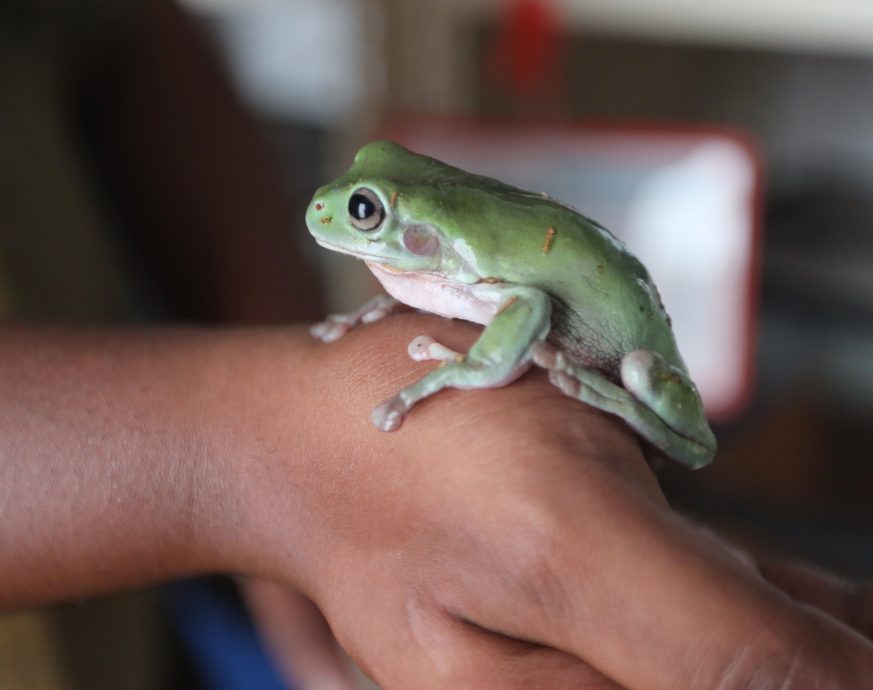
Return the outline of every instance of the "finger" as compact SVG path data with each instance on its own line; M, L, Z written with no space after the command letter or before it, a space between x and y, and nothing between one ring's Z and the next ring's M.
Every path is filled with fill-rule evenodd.
M845 623L868 638L873 639L873 583L847 580L809 564L783 561L760 564L759 569L764 577L796 600L815 606Z
M281 675L288 684L303 690L354 690L358 687L341 654L328 625L317 607L300 592L263 580L252 579L241 583L241 590L251 612L260 635Z
M579 659L562 651L517 640L487 631L462 621L458 621L454 633L456 677L446 684L445 688L473 688L509 690L528 690L532 688L547 688L551 690L622 690L620 686Z
M627 688L731 687L741 682L763 687L777 686L801 666L812 675L827 668L847 677L873 672L873 648L834 622L799 608L707 535L684 521L640 488L644 483L626 481L627 467L612 467L592 459L580 458L574 471L564 466L549 467L549 458L531 457L544 476L555 475L560 480L541 484L529 481L516 509L503 512L488 549L483 549L482 567L504 572L502 587L447 603L482 626L572 652ZM615 456L614 463L627 465L625 459Z
M426 688L453 690L527 690L535 688L554 690L623 690L619 686L576 657L555 649L529 643L497 634L451 616L444 611L429 610L419 607L406 607L406 620L413 642L405 648L421 656L417 664L407 666L406 675L383 679L386 687L420 690ZM395 671L400 667L393 665L391 671Z

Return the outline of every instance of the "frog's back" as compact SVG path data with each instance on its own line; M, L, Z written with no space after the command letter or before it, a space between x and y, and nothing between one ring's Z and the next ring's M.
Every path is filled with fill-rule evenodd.
M539 287L550 294L553 309L551 338L582 364L593 366L617 377L622 357L629 352L641 348L658 352L670 363L684 370L685 366L675 342L670 320L656 287L644 265L612 234L593 220L551 199L539 198L537 212L529 215L517 211L512 214L512 223L502 232L494 227L499 246L508 243L525 244L524 261L502 262L500 247L494 247L490 256L496 257L492 267L499 272L503 280Z
M418 212L437 226L460 253L469 252L483 280L493 279L538 287L552 296L553 322L552 338L582 362L614 374L623 355L637 348L656 350L670 363L684 369L664 307L646 268L612 233L584 215L542 193L528 192L489 177L472 174L389 142L375 142L362 149L355 163L371 175L384 175L394 181L402 196L417 200Z

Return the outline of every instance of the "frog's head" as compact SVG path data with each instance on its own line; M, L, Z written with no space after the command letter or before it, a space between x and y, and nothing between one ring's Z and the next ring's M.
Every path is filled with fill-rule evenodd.
M306 212L306 220L309 231L320 245L394 270L446 274L474 282L479 277L465 274L471 270L447 241L441 229L434 220L438 214L431 207L434 203L428 180L443 168L452 169L433 159L415 154L392 142L378 141L368 144L359 150L350 169L341 177L317 190Z

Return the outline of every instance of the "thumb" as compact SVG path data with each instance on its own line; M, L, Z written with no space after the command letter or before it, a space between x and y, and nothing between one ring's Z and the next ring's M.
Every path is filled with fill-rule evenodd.
M355 690L359 687L341 653L328 624L315 604L301 592L265 580L251 579L240 583L241 593L248 606L260 635L284 681L299 690Z

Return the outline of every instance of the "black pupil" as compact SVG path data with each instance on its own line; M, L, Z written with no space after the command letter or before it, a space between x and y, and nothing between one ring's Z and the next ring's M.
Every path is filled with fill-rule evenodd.
M375 205L371 200L359 194L354 194L351 198L349 203L351 215L358 220L362 221L367 219L374 215L376 211Z

